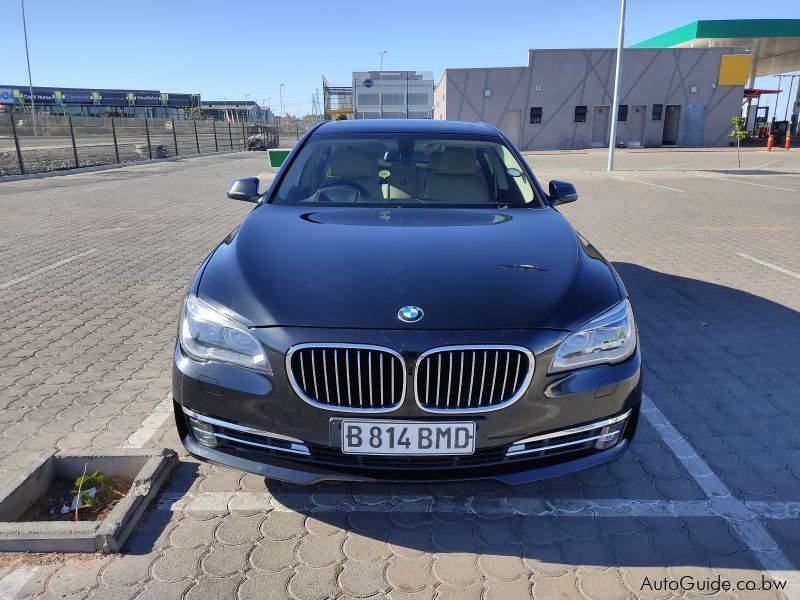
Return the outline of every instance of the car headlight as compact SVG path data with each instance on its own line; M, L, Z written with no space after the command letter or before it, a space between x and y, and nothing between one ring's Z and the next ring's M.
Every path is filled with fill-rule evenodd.
M191 295L186 297L179 330L179 338L182 349L194 359L226 362L271 373L271 367L261 344L244 325L217 310L195 296Z
M561 343L556 352L550 369L550 373L605 363L616 363L626 359L634 352L636 345L636 329L630 302L626 299L592 320L572 333Z

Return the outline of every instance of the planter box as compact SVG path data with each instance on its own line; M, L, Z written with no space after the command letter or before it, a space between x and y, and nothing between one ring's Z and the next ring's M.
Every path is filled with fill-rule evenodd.
M86 451L68 451L40 456L15 479L10 479L0 487L0 551L41 552L118 552L138 524L149 503L154 499L177 463L177 456L173 450L135 449L110 449L96 452ZM54 477L59 476L72 480L83 474L86 463L90 472L96 469L110 477L132 480L131 488L104 519L99 521L43 521L29 522L17 521L30 505L45 493Z

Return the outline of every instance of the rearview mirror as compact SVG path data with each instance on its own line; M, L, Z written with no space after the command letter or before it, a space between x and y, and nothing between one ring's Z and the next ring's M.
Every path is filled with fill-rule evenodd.
M578 198L577 190L573 184L565 181L555 180L551 180L549 183L549 196L552 206L576 201Z
M259 196L258 187L259 189L259 179L255 177L249 177L233 181L229 187L227 193L228 198L238 200L256 202Z

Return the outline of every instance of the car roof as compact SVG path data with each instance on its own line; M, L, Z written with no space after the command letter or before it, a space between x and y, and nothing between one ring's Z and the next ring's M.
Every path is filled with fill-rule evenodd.
M358 119L356 120L328 121L322 123L314 133L319 135L358 133L415 133L438 134L451 134L493 136L498 136L498 131L492 126L485 123L478 123L459 121L423 119Z

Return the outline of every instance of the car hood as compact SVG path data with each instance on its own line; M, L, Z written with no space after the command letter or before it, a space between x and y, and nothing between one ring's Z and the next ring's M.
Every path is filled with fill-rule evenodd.
M356 208L285 206L263 204L254 209L238 229L213 253L201 277L197 295L234 313L249 326L292 326L389 329L497 329L520 328L572 329L621 300L624 295L614 272L600 254L578 236L561 214L554 209ZM424 317L413 324L398 320L398 310L409 304L423 309Z

